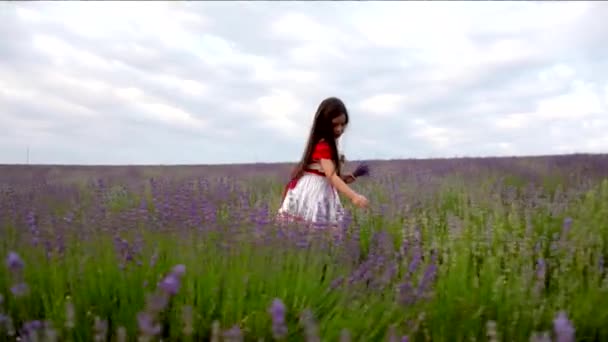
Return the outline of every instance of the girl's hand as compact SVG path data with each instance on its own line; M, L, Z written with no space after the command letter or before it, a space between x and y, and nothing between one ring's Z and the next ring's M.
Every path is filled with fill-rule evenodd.
M351 200L354 205L360 208L364 208L368 207L369 203L368 199L364 196L359 194L356 194Z
M342 177L344 182L347 184L349 184L353 183L356 179L352 174L347 174Z

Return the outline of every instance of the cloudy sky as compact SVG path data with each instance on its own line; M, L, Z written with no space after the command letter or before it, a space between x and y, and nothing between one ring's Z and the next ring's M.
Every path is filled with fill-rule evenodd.
M526 155L608 151L608 2L273 2L108 2L1 2L0 13L0 163L23 163L29 146L31 163L100 164L216 163L293 161L299 158L316 108L325 96L342 97L351 112L351 124L341 144L348 158L411 158L502 155Z

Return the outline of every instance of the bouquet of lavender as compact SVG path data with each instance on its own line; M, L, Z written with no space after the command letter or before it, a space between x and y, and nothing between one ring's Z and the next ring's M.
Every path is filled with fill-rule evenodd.
M362 163L360 164L359 164L352 174L356 178L364 176L369 176L370 172L369 167L366 163Z

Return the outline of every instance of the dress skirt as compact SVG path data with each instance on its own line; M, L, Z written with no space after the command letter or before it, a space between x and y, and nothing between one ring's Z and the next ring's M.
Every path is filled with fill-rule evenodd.
M342 205L337 191L330 183L326 177L318 174L305 172L300 178L289 183L286 190L282 204L278 211L278 217L281 221L294 222L305 222L324 225L335 225L344 219L344 209Z

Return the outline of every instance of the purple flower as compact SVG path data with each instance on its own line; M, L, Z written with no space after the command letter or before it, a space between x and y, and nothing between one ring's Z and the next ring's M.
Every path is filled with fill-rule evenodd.
M354 170L353 175L354 177L358 177L369 176L370 172L369 167L366 163L362 163L357 166L358 167Z
M10 251L8 256L7 259L7 265L8 269L12 272L16 272L22 270L24 266L24 263L20 257L16 252L15 252Z
M422 295L428 288L431 284L435 278L436 273L437 271L437 267L435 263L431 263L427 268L425 271L423 276L419 283L418 292L419 295Z
M117 328L116 335L116 341L119 342L126 342L127 340L127 332L125 327L123 326L121 326Z
M559 312L553 322L554 324L554 330L556 337L556 342L575 342L575 330L572 324L568 319L566 313L562 311L563 312Z
M107 320L103 320L98 317L95 317L94 322L94 330L95 334L94 339L96 341L103 341L107 339L107 336L108 324Z
M182 307L182 319L184 323L183 326L183 334L186 336L190 336L192 335L194 331L193 316L193 310L192 306L187 306L187 305Z
M186 272L186 268L185 265L179 264L175 266L174 266L171 273L178 277L182 277L185 273Z
M176 295L180 288L180 279L185 273L186 269L184 265L179 264L179 265L174 266L170 273L160 282L159 287L166 293L170 295Z
M339 342L349 342L351 341L351 337L350 332L346 329L344 329L341 331L340 338Z
M11 287L11 292L12 292L14 296L19 297L26 295L29 291L29 288L27 284L22 282L16 284Z
M331 282L330 287L332 289L336 289L343 285L344 283L344 277L340 276Z
M268 311L270 313L272 321L272 331L274 339L282 339L286 337L288 332L287 327L285 323L285 318L286 310L285 306L281 300L277 298L278 299L274 299Z
M37 218L35 212L31 211L30 210L27 214L26 219L26 223L30 228L31 230L35 230L37 222Z
M142 333L147 336L154 336L160 333L161 329L160 325L154 322L153 317L148 313L144 312L137 315L137 319L139 328Z
M66 329L73 329L75 326L75 309L71 299L68 298L66 302L65 324Z
M421 263L422 253L420 247L415 247L414 252L414 254L408 268L408 271L410 275L414 273L417 269L420 263Z
M158 259L158 251L155 251L151 257L150 260L150 268L153 268L155 266Z
M310 342L319 342L320 340L318 335L318 331L317 324L314 318L312 311L309 309L305 309L301 314L300 318L300 322L304 329L305 341Z
M36 320L32 320L34 321L25 322L23 325L22 330L24 334L24 335L28 336L31 334L37 334L37 332L44 328L44 325L42 321Z
M536 332L531 335L530 340L532 342L552 342L550 337L548 333L546 332L540 333Z
M416 301L416 297L412 286L411 281L405 281L399 285L397 290L398 292L398 301L403 305L408 305L412 304Z
M164 278L159 284L159 287L168 294L173 295L177 294L179 290L180 286L180 283L178 278L174 274L170 274Z
M160 312L168 305L169 301L169 297L166 293L162 292L161 293L157 293L152 295L149 295L147 299L148 310L152 312Z
M562 235L564 236L568 234L571 228L573 220L569 217L568 217L564 219L562 230Z
M239 327L235 325L230 329L226 331L223 333L224 339L224 341L231 341L238 342L243 341L243 338L242 333Z
M544 259L540 258L537 261L537 269L536 274L538 279L544 279L546 270L546 265Z

